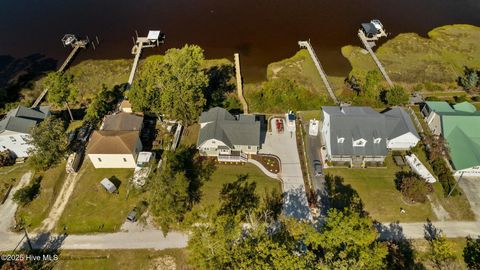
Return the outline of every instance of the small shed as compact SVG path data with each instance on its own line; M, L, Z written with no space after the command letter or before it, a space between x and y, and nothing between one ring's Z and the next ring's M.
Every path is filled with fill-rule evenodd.
M100 183L109 193L113 193L117 191L117 187L107 178L104 178Z

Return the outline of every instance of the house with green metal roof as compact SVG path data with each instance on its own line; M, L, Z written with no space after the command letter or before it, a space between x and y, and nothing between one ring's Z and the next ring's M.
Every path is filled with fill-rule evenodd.
M208 156L217 157L218 161L230 162L246 162L248 154L257 154L260 147L260 123L254 115L242 115L234 116L224 109L219 107L215 107L206 112L202 113L199 120L200 128L197 144L197 148L202 156Z
M427 123L433 133L437 135L442 135L448 144L450 153L451 163L455 171L456 176L462 174L470 176L480 176L480 113L473 104L466 102L459 103L451 106L446 102L426 102L425 106L422 110L426 118Z

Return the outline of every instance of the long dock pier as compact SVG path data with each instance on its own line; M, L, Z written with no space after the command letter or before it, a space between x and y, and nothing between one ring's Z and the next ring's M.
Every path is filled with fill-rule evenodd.
M393 87L394 85L386 71L374 52L373 53L372 47L368 41L363 31L359 30L358 35L360 39L376 64L380 71L390 87Z
M235 63L236 77L237 90L237 94L242 104L244 113L247 114L248 114L248 104L245 99L244 97L243 90L243 83L241 74L240 63L240 57L238 53L235 53L234 56Z
M128 88L132 85L141 54L143 49L146 48L151 48L159 46L160 42L163 43L163 37L165 36L161 36L161 32L157 30L151 31L153 30L149 31L149 32L147 37L138 37L138 35L133 47L131 53L135 55L134 60L128 81ZM159 39L162 38L162 40Z
M80 48L86 48L87 45L89 41L87 40L77 40L72 45L72 50L57 72L63 72L66 68L69 65ZM42 92L30 108L34 108L38 106L48 92L48 88L47 88L42 91Z
M330 96L335 103L336 104L340 104L339 100L338 100L333 91L333 89L331 85L328 80L328 78L316 54L313 48L310 43L310 41L299 41L298 43L301 48L306 48L308 51L315 65Z

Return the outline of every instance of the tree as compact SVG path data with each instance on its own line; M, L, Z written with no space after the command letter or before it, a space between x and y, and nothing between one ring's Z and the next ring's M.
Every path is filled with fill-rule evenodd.
M479 77L478 72L474 69L466 67L465 66L464 72L464 76L460 77L459 80L459 84L466 90L470 90L477 87L479 83Z
M13 200L20 204L25 205L29 203L35 198L37 197L40 191L40 185L41 179L42 178L38 177L33 180L33 183L16 191L13 197Z
M299 110L312 109L318 108L325 102L325 98L313 93L293 80L282 78L278 78L263 83L261 90L254 92L251 102L252 107L262 111L277 112L284 112L288 109L295 111Z
M466 246L464 247L463 254L463 258L469 269L480 269L480 236L476 239L474 239L470 237L467 237Z
M239 175L236 181L231 183L224 184L220 193L221 207L219 211L219 215L228 215L235 216L238 214L243 219L249 212L258 207L260 199L255 192L256 186L256 182L247 182L248 175Z
M63 158L68 147L68 141L65 128L65 123L61 120L50 116L32 129L31 133L31 137L28 142L33 146L29 151L30 156L29 160L35 169L45 170L58 163Z
M399 86L394 86L386 91L386 103L391 106L402 105L408 103L409 99L409 96L405 89Z
M433 264L435 268L440 270L443 269L450 269L450 267L455 261L455 255L453 251L454 249L451 243L447 241L446 237L443 233L439 232L434 235L432 239L429 239L430 247L430 252L428 256L430 260Z
M382 78L379 72L375 70L370 70L372 71L368 71L365 78L365 82L363 86L363 92L364 96L369 97L367 98L377 99L379 95L378 85Z
M108 89L104 84L101 91L97 93L95 98L92 103L88 106L84 120L90 122L95 123L102 119L107 113L115 109L116 104L122 95L123 90L123 86L117 86L112 89Z
M399 178L400 183L399 184L399 188L402 193L404 197L414 202L418 202L423 203L427 201L427 195L433 192L433 188L432 184L428 183L422 179L419 178L416 174L412 173L400 173Z
M48 90L48 101L58 106L65 104L70 116L71 120L73 120L73 116L69 107L68 102L75 102L78 91L73 85L74 79L73 75L60 72L52 72L47 75L44 85Z
M387 254L387 248L376 241L378 233L369 217L362 217L358 212L348 210L340 211L333 209L328 212L328 214L325 225L320 233L312 238L306 240L306 243L314 247L318 246L323 254L321 263L331 269L380 269L385 267L385 261Z
M203 93L204 88L208 85L208 78L205 73L201 68L204 58L203 50L199 46L193 45L186 45L180 49L171 49L166 52L163 65L159 75L160 93L160 104L162 112L171 119L176 119L180 120L186 125L196 121L206 103Z
M0 167L9 166L15 164L15 159L12 152L9 150L7 149L3 151L0 151Z

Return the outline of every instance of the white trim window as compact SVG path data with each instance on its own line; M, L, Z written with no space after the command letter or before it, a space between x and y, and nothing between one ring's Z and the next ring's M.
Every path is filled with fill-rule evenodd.
M337 136L337 143L344 143L345 138L342 137L338 138Z
M353 142L353 146L356 147L363 147L365 146L367 141L363 139L359 139L359 140Z
M374 138L374 144L380 144L380 143L382 139L380 138Z

